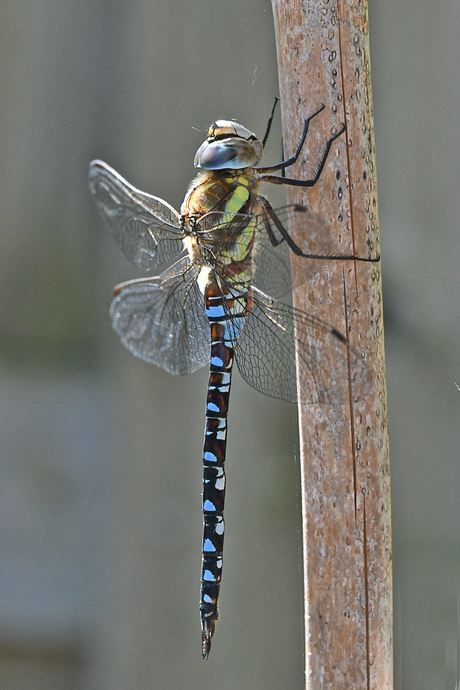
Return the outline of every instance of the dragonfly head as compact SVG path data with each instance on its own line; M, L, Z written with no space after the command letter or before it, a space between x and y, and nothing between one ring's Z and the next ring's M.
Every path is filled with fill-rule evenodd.
M224 120L218 120L209 127L207 138L200 147L195 156L194 167L208 170L241 169L254 166L260 160L263 150L262 142L250 131L236 122Z

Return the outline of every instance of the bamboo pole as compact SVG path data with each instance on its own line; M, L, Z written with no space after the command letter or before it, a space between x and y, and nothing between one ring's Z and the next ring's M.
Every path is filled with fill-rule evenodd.
M301 445L305 605L306 689L387 690L392 688L392 603L390 491L380 263L324 261L321 268L315 267L315 276L293 295L297 308L316 313L348 335L351 344L363 354L372 377L370 390L351 377L348 404L335 409L330 406L303 405L299 411ZM324 103L325 109L311 124L303 160L288 176L306 179L311 173L326 141L345 122L348 131L334 142L321 178L306 198L301 190L288 191L290 201L305 203L330 225L337 252L370 257L378 253L378 216L367 10L367 0L272 0L277 46L285 155L290 155L296 149L305 118ZM296 258L293 267L296 284L308 278L308 260Z

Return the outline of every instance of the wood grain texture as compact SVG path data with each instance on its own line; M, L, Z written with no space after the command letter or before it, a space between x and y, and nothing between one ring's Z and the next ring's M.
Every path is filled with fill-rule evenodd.
M295 283L304 285L295 294L295 306L321 316L348 336L353 347L363 354L370 373L368 386L350 376L350 398L341 407L305 405L300 408L300 418L303 507L306 643L306 688L313 690L320 688L388 690L392 688L392 604L390 486L380 263L325 261L313 268L306 259L294 258ZM360 256L375 256L378 252L378 215L367 9L367 2L360 0L272 0L277 44L285 156L296 150L305 118L324 103L326 107L312 123L303 154L288 176L300 179L311 178L327 139L345 122L348 131L333 143L325 169L317 185L306 195L301 189L288 190L289 201L305 203L330 225L335 251Z

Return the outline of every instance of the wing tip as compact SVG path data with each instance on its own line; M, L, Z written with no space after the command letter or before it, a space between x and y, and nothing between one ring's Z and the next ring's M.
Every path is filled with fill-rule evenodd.
M94 170L99 169L106 169L109 167L105 162L100 159L93 159L89 164L88 168L90 175Z

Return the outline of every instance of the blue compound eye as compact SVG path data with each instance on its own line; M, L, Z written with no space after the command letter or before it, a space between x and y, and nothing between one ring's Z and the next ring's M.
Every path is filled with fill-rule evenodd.
M195 156L194 163L194 167L209 170L236 169L242 169L253 166L257 163L260 158L262 151L262 145L258 140L254 141L250 141L237 137L230 137L209 141L205 141L200 147Z

